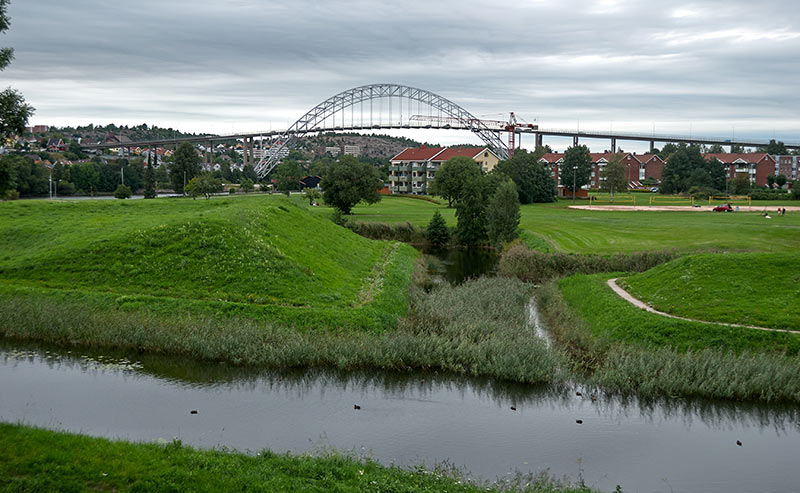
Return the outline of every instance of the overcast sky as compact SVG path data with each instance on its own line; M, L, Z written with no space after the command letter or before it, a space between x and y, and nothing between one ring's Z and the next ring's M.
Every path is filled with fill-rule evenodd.
M70 125L91 123L152 124L198 132L226 132L284 128L324 99L350 87L376 82L395 82L430 90L454 101L479 117L501 119L511 110L530 123L536 119L542 127L617 130L763 138L800 141L800 5L796 0L650 1L605 0L488 2L456 1L349 2L220 0L205 3L185 0L11 0L11 29L0 38L0 46L14 46L17 58L0 76L0 85L18 88L36 109L33 124ZM417 139L449 143L473 140L469 134L443 132L431 134L410 133ZM587 141L597 151L608 143ZM643 145L622 143L632 151Z

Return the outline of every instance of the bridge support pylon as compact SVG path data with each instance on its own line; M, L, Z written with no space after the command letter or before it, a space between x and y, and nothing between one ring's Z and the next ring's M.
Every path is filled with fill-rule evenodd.
M655 145L655 141L651 140L650 143L650 152L651 154L654 153Z
M573 146L578 146L579 142L579 139L577 135L576 135L574 136L573 137Z
M616 153L616 138L611 138L611 151L612 153Z

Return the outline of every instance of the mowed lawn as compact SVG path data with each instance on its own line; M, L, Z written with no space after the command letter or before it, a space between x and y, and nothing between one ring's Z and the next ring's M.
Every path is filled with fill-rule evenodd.
M800 330L800 253L787 254L745 253L746 254L701 255L682 257L644 272L620 279L620 283L635 296L661 311L694 319L752 325L779 329Z
M623 211L598 211L569 209L570 201L561 201L553 204L534 204L522 206L521 228L527 243L534 248L542 248L544 243L552 250L574 253L589 253L604 254L671 249L687 252L715 250L743 251L788 252L800 250L800 213L790 213L781 217L773 215L771 220L759 215L760 208L754 206L752 212L722 213L689 211L685 212ZM450 226L456 225L455 210L423 200L388 196L375 205L358 205L350 219L356 221L393 223L408 222L423 228L428 223L435 211L439 210ZM317 214L330 214L330 208L314 208Z
M406 288L398 277L398 286L383 281L397 267L409 278L415 250L407 246L368 240L313 214L283 197L259 195L239 197L219 197L208 200L168 199L125 201L19 201L0 204L0 287L65 290L118 295L159 297L166 299L279 307L287 309L318 308L348 309L380 299L383 288L400 290L389 295L403 305Z

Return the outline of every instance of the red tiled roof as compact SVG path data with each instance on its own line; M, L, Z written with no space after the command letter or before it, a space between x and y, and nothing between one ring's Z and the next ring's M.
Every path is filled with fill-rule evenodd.
M773 158L766 153L706 153L702 156L708 160L715 158L725 164L731 164L740 159L741 159L748 163L757 163L762 161L765 157L771 159Z
M658 160L661 160L659 156L656 154L644 154L640 155L634 155L635 158L641 163L646 163L654 159L654 158L658 158Z
M432 158L445 149L441 147L422 147L418 148L407 148L402 151L391 159L391 161L395 161L399 160L406 161L424 161Z
M554 163L563 158L564 157L564 153L545 153L540 159L540 161L544 160L548 163Z
M483 147L464 147L460 148L450 148L446 149L440 154L435 157L434 161L440 161L444 162L454 157L461 156L469 157L470 158L474 158L484 151L487 148Z

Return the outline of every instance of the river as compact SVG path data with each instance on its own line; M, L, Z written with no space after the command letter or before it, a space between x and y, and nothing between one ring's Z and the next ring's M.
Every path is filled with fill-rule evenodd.
M254 453L264 448L299 453L335 449L402 466L447 462L483 479L505 478L517 471L548 471L555 476L583 477L588 485L608 491L621 484L623 491L723 492L738 491L800 492L800 409L677 399L647 402L599 396L594 401L586 389L556 390L437 374L349 373L312 369L300 371L251 370L170 358L62 350L0 340L0 420L88 434L137 441L179 440L198 447L227 447Z

